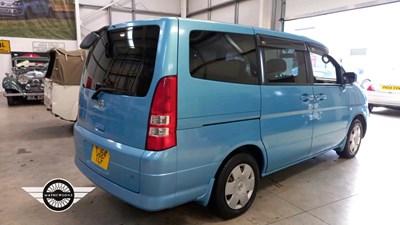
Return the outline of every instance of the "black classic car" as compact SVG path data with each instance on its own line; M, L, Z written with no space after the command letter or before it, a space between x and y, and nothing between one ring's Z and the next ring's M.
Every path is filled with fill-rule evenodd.
M5 91L4 96L7 97L7 102L9 106L17 104L25 100L43 100L44 88L43 79L46 73L49 60L47 57L33 57L19 56L12 58L12 62L13 66L11 74L7 73L2 82L2 86Z

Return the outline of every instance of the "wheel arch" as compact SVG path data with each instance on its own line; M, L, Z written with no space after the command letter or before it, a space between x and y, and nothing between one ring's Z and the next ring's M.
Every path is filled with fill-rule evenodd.
M250 155L254 158L257 163L259 171L260 176L262 175L267 162L266 158L266 154L257 146L256 145L248 144L249 145L244 145L239 147L235 149L229 154L228 154L220 164L218 169L215 174L214 177L215 178L219 175L223 167L229 159L236 155L240 153L246 153Z
M261 178L265 165L266 160L266 156L263 152L261 148L256 145L248 144L249 145L244 145L237 148L228 154L220 164L218 169L212 180L211 185L208 191L209 194L207 199L202 203L205 205L207 204L208 206L217 211L220 216L225 219L229 219L234 218L246 212L253 202L256 194L253 193L249 204L247 201L246 205L241 208L239 212L231 212L228 210L220 208L221 202L218 198L220 190L221 190L221 186L218 186L218 180L220 175L223 174L224 169L227 164L234 157L240 154L246 154L250 157L254 159L258 167L259 176L257 180ZM256 185L255 189L257 194L258 185Z
M367 130L367 121L365 117L361 114L356 115L353 119L352 122L356 119L358 119L361 123L363 127L363 132L362 137L364 138L365 135Z
M30 17L26 14L29 12L29 10L32 15L31 16L35 14L33 10L32 9L31 5L28 5L28 7L27 5L23 11L23 15L25 18L26 19L31 19L27 17Z
M19 85L15 79L5 78L4 77L2 84L3 89L7 92L20 93L24 92L23 91L22 87Z

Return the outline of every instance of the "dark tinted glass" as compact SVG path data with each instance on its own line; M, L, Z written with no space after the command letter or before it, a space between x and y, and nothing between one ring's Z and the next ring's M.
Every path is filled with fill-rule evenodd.
M288 48L284 49L272 48L264 48L265 60L265 72L266 82L273 84L277 83L292 84L307 84L307 78L305 62L305 55L304 51L297 50Z
M100 37L95 46L92 47L89 54L89 59L86 64L86 71L83 80L85 87L90 89L107 88L118 90L122 93L139 96L145 96L150 86L153 75L156 58L157 46L159 35L159 26L142 26L119 30L109 31L104 31L100 33Z
M190 72L193 77L203 79L227 82L250 84L259 84L257 65L257 60L255 46L255 39L252 35L248 35L228 33L207 31L192 31L190 34Z

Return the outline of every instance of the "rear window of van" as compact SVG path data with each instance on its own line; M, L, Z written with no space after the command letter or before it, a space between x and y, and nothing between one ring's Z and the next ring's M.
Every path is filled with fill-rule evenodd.
M146 96L152 80L155 64L160 28L157 26L140 26L108 31L105 30L100 33L100 38L95 45L90 50L86 64L83 80L84 87L89 89L96 90L100 88L106 88L115 90L115 93L121 93L136 96Z

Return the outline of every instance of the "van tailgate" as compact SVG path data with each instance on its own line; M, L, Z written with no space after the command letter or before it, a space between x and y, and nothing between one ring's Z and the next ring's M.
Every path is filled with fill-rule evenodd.
M93 90L81 90L79 106L80 105L78 124L90 131L115 142L137 148L144 149L145 145L148 119L149 110L151 101L146 98L148 97L138 97L114 94L104 92L99 95L97 100L92 99L94 92Z

